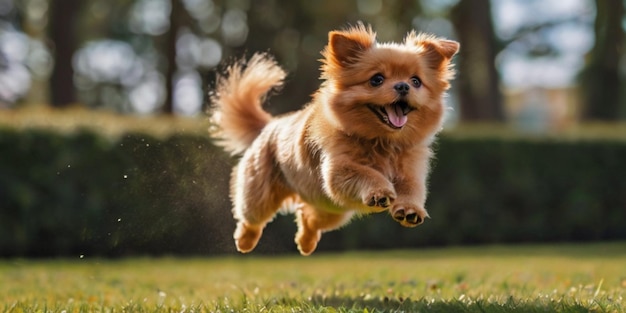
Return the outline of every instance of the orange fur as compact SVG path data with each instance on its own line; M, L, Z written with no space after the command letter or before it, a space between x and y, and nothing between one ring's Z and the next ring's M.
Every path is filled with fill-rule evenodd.
M282 85L285 73L268 54L256 54L246 63L241 61L229 67L225 75L218 78L217 87L211 98L214 107L213 120L216 130L213 135L226 150L234 154L243 154L231 177L231 195L237 227L234 237L238 251L249 252L256 246L265 226L282 206L289 204L296 209L298 229L295 240L301 254L308 255L314 251L323 232L335 229L347 223L354 215L386 211L403 226L412 227L421 223L429 215L424 208L429 161L432 154L429 146L441 126L445 110L443 98L454 75L450 61L459 48L459 43L411 31L401 43L378 43L371 28L359 24L346 30L329 32L329 44L323 52L321 77L324 81L310 103L301 110L282 116L272 117L262 109L262 102L271 89Z

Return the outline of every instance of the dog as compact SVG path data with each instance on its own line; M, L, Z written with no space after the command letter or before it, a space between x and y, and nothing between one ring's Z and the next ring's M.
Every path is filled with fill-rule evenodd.
M298 229L294 240L301 255L309 255L315 250L323 232L336 229L346 224L356 215L386 211L404 227L418 226L429 216L425 208L429 162L433 154L430 146L442 125L446 108L444 104L445 95L455 74L451 60L461 47L458 42L411 30L401 43L379 43L372 28L361 23L345 29L329 32L328 44L322 52L321 85L308 104L298 111L274 117L264 110L263 105L270 91L281 88L287 74L268 53L256 53L248 61L240 60L229 66L223 74L218 74L215 87L210 96L211 108L212 135L218 145L240 158L232 172L230 194L233 205L233 214L237 224L234 236L237 250L243 253L253 251L266 225L283 206L294 207Z

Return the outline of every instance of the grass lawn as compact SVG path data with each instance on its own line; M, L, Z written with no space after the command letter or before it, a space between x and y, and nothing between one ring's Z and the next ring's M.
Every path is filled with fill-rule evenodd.
M318 253L308 257L295 256L263 256L256 254L208 258L136 258L117 260L94 259L87 256L70 260L0 260L0 310L7 312L274 312L546 312L626 312L626 242L577 245L537 245L431 249L418 249L410 251L360 252L329 254Z

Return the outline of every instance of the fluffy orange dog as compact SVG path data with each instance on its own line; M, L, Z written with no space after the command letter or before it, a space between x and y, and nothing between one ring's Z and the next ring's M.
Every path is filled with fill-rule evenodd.
M410 32L401 43L377 43L372 28L360 24L347 30L330 32L328 45L323 52L322 84L310 103L301 110L275 118L261 108L267 93L274 88L281 86L286 74L267 54L256 54L247 62L239 62L229 67L226 74L218 78L216 89L211 98L214 107L213 120L217 130L214 135L225 149L233 154L243 154L232 174L231 193L237 225L234 237L239 252L249 252L256 246L266 225L281 207L290 206L296 210L298 229L295 240L301 255L309 255L315 250L323 232L335 229L345 224L356 214L365 214L387 210L402 226L413 227L423 222L428 213L424 208L429 161L432 154L429 146L441 126L445 108L442 100L454 74L450 61L459 48L458 42Z

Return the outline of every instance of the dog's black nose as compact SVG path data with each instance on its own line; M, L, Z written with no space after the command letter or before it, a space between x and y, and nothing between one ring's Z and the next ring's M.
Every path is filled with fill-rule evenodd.
M410 87L407 83L403 82L400 82L396 84L395 83L394 88L399 95L402 96L406 96L408 93L410 89Z

